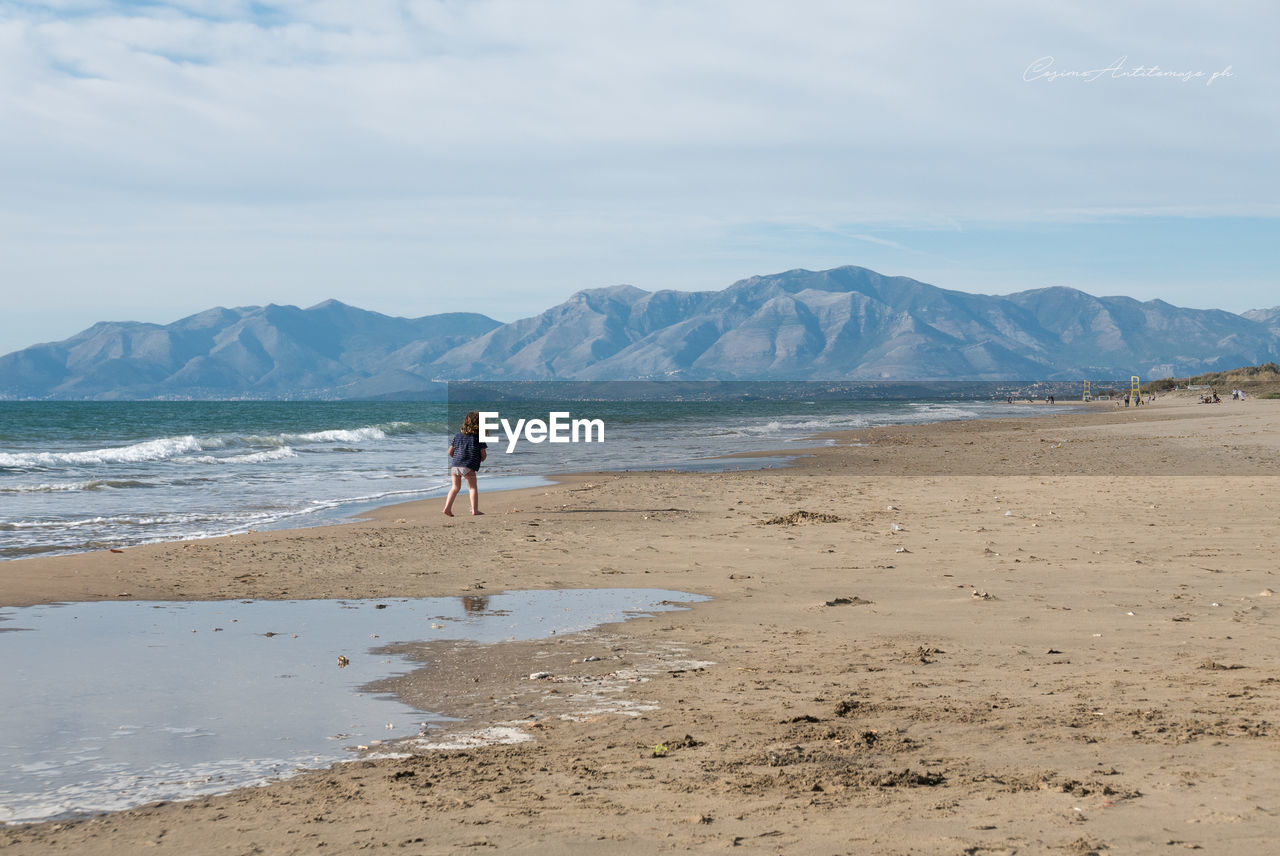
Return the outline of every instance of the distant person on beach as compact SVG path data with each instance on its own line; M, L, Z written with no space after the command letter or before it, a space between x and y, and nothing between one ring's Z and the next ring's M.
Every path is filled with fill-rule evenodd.
M443 514L453 517L452 507L464 478L467 484L472 515L481 515L478 506L477 472L487 455L487 444L479 441L479 411L470 411L464 418L460 431L454 435L449 447L451 471L451 488L446 498Z

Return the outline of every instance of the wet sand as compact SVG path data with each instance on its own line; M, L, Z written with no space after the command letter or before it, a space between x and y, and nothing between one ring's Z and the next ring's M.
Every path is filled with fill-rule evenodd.
M577 474L555 487L482 495L483 518L441 516L439 499L380 510L368 522L0 564L0 601L9 605L104 598L164 599L473 596L519 588L652 587L709 595L708 603L559 640L484 647L425 642L411 653L438 664L383 687L428 710L462 718L446 737L460 742L495 726L527 742L344 764L267 787L70 822L0 828L5 853L344 853L385 848L404 853L650 853L684 849L786 853L1272 852L1280 824L1280 625L1276 594L1280 402L1251 400L1211 406L1169 397L1151 406L1022 420L891 428L840 435L787 469L725 473Z

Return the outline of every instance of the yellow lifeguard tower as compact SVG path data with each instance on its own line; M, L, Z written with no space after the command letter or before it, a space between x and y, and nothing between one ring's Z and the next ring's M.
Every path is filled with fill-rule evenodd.
M1093 400L1091 392L1090 381L1084 379L1083 384L1083 388L1082 401L1088 402Z
M1141 405L1141 390L1140 377L1135 375L1130 377L1130 390L1129 397L1134 406Z

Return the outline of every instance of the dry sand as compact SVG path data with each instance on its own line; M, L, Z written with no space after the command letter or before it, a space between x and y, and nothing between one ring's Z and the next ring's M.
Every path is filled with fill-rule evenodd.
M98 598L178 599L473 595L518 588L653 587L710 595L707 604L553 641L490 647L424 644L416 653L437 665L393 682L400 695L425 709L462 716L455 737L502 725L530 742L345 764L266 787L76 821L0 828L0 848L7 853L350 853L384 848L401 853L650 853L687 850L784 853L1165 853L1191 849L1238 855L1275 853L1280 817L1280 585L1276 577L1280 402L1251 400L1208 407L1169 397L1150 407L1023 420L886 429L839 436L789 469L717 474L638 473L573 476L555 487L481 496L487 516L443 518L438 500L384 509L364 523L0 564L0 602L12 605Z

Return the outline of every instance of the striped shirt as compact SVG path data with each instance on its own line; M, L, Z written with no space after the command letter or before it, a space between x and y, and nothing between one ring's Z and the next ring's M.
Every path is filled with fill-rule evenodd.
M481 450L487 448L487 444L479 441L478 435L458 432L453 438L450 445L453 451L450 461L452 466L463 466L477 471L481 464Z

